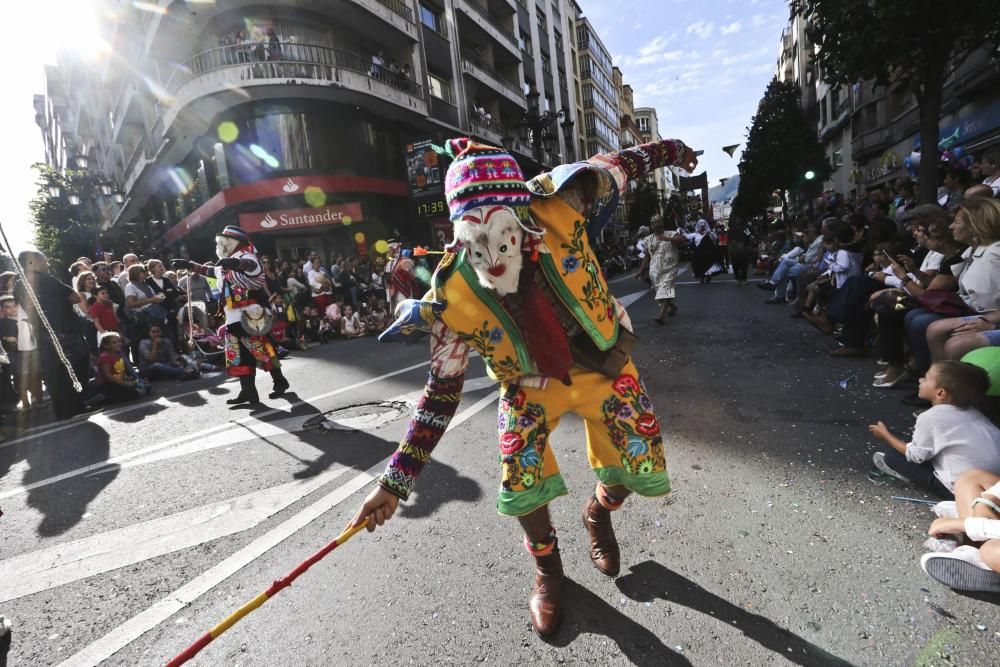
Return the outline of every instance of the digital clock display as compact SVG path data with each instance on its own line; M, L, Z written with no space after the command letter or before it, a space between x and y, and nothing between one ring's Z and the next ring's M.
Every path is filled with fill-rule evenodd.
M429 217L435 217L447 214L447 205L443 199L432 200L415 201L415 212L417 216L422 218Z

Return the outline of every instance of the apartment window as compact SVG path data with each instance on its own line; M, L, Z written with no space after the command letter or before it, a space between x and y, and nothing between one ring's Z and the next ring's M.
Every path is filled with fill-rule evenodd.
M554 1L551 5L551 8L553 17L557 18L561 15L560 14L558 6Z
M558 30L554 30L554 37L555 47L558 54L563 54L563 47L562 34Z
M540 55L542 67L543 72L550 73L551 75L551 65L550 58L543 53Z
M839 115L840 97L840 88L841 87L837 86L832 87L830 92L831 104L831 115L835 116Z
M546 18L544 12L536 9L536 13L537 21L539 29L539 34L542 35L547 34L547 25Z
M554 100L551 96L547 95L544 98L544 111L550 111L554 110L555 106Z
M451 86L450 82L431 74L428 74L428 89L431 95L440 99L450 102L452 101Z
M829 96L825 96L821 102L820 107L820 123L821 127L825 127L827 124L827 108Z
M838 168L843 166L843 156L842 149L837 148L832 155L832 164L834 168Z
M442 31L442 16L432 8L420 2L420 16L422 23L436 32L441 33Z
M519 31L518 39L519 49L530 52L531 50L531 39L529 34L522 30L523 31Z
M649 132L649 123L647 117L639 117L636 119L638 128L642 132Z

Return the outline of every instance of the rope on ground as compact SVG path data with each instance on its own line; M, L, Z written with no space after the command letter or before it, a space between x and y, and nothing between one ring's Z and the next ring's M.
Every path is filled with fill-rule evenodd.
M11 257L17 273L32 303L34 310L48 334L59 359L66 369L75 391L79 393L83 392L83 387L63 349L57 335L41 307L36 295L16 257L3 229L2 223L0 223L0 234L7 252Z

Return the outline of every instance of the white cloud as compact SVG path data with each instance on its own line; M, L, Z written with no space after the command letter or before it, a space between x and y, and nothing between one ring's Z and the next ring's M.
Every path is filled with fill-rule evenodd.
M721 35L727 35L735 33L739 31L742 27L739 21L735 21L731 23L720 28Z
M640 56L647 56L652 55L662 50L666 45L666 39L662 36L658 36L639 49Z
M766 24L768 20L764 15L760 14L756 14L751 18L751 23L753 27L758 27L762 26Z
M715 29L715 24L710 21L699 20L687 26L686 31L687 34L694 34L703 39L709 38L713 33Z

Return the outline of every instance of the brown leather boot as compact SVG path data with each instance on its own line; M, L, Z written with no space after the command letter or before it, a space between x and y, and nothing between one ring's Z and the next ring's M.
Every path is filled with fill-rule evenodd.
M557 630L561 620L561 598L563 578L563 571L560 553L557 546L549 555L535 558L536 562L536 571L535 582L529 598L529 610L532 627L540 636L551 635Z
M620 551L612 525L610 511L603 507L595 497L591 496L585 505L583 513L583 522L589 534L591 544L590 551L590 556L596 568L602 573L610 577L614 577L618 575L620 568Z

